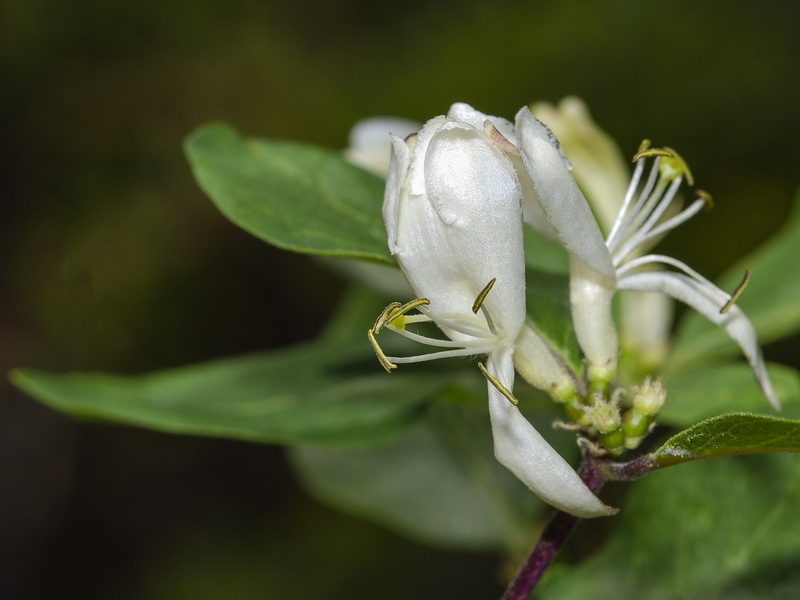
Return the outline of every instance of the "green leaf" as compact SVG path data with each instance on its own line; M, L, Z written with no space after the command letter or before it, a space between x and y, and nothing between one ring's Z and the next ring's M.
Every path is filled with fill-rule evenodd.
M199 185L228 219L255 236L283 249L304 253L365 259L390 264L394 263L389 253L381 211L384 187L383 180L348 163L337 151L297 143L267 140L244 140L233 128L220 124L211 124L197 130L187 140L185 150Z
M759 336L759 341L763 344L800 331L800 279L796 267L797 260L800 255L800 194L798 194L794 212L786 227L777 235L754 253L736 264L718 283L722 289L732 291L741 282L745 269L750 269L752 275L749 285L737 303L752 322ZM669 368L675 370L694 364L699 360L739 353L738 347L722 330L694 311L690 311L680 323Z
M524 243L525 261L528 268L549 273L564 274L569 274L569 260L567 251L557 243L546 238L529 227L524 227Z
M659 414L658 422L683 428L702 420L726 412L738 411L774 413L763 393L757 385L751 367L742 362L710 366L704 368L665 375L665 382L668 394L666 403ZM793 368L775 364L768 364L768 371L782 405L781 417L800 418L800 374Z
M747 413L728 413L705 420L675 435L653 453L658 464L663 467L694 460L726 456L770 452L800 452L800 421Z
M294 448L290 454L302 480L311 493L321 500L346 512L373 520L418 541L455 548L497 548L524 552L530 546L532 533L544 506L528 489L494 459L489 420L481 397L481 410L447 403L439 404L406 435L387 444L365 450L348 450L309 448ZM570 441L574 453L574 436L564 432L555 432L556 443L568 453ZM536 424L552 420L551 415L529 415ZM476 378L478 394L485 394L485 383ZM453 395L463 397L464 389L453 390ZM542 431L549 436L553 433L542 427Z
M225 359L138 376L124 376L95 373L52 374L33 370L19 370L12 373L12 383L52 408L77 416L141 426L165 432L235 438L260 442L295 443L364 444L379 442L405 431L424 415L427 405L452 378L449 374L404 372L388 375L380 368L366 339L365 330L382 307L383 300L374 295L363 293L346 297L343 309L318 341L285 349Z
M606 544L588 560L574 568L557 567L536 593L535 597L550 600L609 600L632 599L661 600L717 600L731 598L726 592L743 588L763 591L757 598L796 598L775 595L776 590L786 590L788 566L795 572L800 556L797 509L800 504L800 464L795 457L761 455L729 458L717 461L699 461L653 473L631 485L630 494L619 515L605 521L614 529ZM587 544L586 539L575 537L573 546L580 551Z
M526 306L530 324L572 368L576 372L582 372L582 354L572 325L569 292L569 275L528 269L527 273Z

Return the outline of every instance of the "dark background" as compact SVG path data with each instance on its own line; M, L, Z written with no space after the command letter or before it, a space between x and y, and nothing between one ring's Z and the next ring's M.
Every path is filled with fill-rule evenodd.
M574 94L586 99L596 120L632 155L643 136L679 150L718 205L673 234L663 247L712 277L772 234L785 219L800 176L798 64L800 60L800 3L771 1L495 1L377 3L358 0L259 2L252 0L85 0L6 0L0 6L0 76L2 95L0 360L4 371L15 366L134 373L313 338L342 285L307 259L270 248L229 224L198 191L182 154L181 141L194 127L212 120L226 120L248 135L287 138L343 148L351 124L367 115L390 114L424 120L463 100L486 112L511 117L522 104ZM12 599L339 598L491 598L499 595L500 559L423 548L376 527L321 507L298 490L279 448L158 434L126 427L77 423L37 404L4 384L0 390L0 597ZM793 358L796 342L766 349L772 358Z

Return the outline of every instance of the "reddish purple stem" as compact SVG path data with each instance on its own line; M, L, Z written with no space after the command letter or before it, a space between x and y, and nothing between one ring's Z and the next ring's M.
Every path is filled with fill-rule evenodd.
M553 560L580 519L575 516L557 510L547 524L538 542L526 559L500 600L527 600L546 570ZM597 494L606 481L633 481L661 467L654 455L646 454L625 463L613 462L594 458L585 453L577 473L593 493Z
M577 517L559 510L555 512L546 526L539 540L526 559L500 600L527 600L545 571L551 563L580 519ZM578 471L580 477L593 493L597 493L607 480L594 460L585 458L582 462Z

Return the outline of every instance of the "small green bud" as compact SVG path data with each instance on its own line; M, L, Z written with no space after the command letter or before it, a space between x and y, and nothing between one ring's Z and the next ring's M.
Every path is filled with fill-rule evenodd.
M625 436L621 428L607 434L601 435L601 439L603 447L607 452L613 456L618 456L623 453L626 448L625 443Z
M630 449L637 448L650 429L651 419L650 417L632 408L626 412L623 418L622 427L625 437L625 448Z
M609 434L620 428L621 420L618 403L616 401L608 402L604 401L600 396L595 396L595 403L591 406L584 407L584 410L591 420L591 425L596 428L601 435Z
M591 421L585 410L585 406L579 397L574 396L566 402L564 406L566 414L569 420L574 422L582 426L587 426L591 425Z
M661 379L656 379L654 382L648 375L640 387L635 388L635 395L633 401L633 410L646 416L653 417L658 414L664 403L667 395L666 389Z

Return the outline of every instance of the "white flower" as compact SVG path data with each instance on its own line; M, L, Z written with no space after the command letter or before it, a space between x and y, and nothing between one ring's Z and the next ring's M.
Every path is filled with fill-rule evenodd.
M526 201L534 201L571 256L571 299L575 331L588 363L590 380L609 383L615 375L618 346L616 331L611 312L611 300L616 290L643 292L661 292L687 304L724 329L739 346L753 369L759 385L773 406L778 407L778 399L767 373L753 327L742 311L732 303L736 300L681 261L664 255L644 254L663 235L692 217L705 206L708 199L704 194L683 210L675 211L673 203L683 179L692 184L690 172L679 155L670 149L652 150L644 145L637 155L635 170L620 210L605 241L596 222L586 219L591 212L570 172L570 164L565 158L554 135L524 107L517 115L516 128L520 152L537 194ZM654 162L645 180L644 174L646 163L651 157ZM664 265L678 271L660 270Z
M345 158L350 162L385 179L389 166L391 149L390 134L403 138L419 130L421 125L414 121L392 117L373 117L359 122L352 128L349 137L349 146L344 152Z
M585 103L577 97L566 97L555 106L541 101L531 106L532 114L547 125L556 135L563 150L573 167L572 173L596 216L602 231L607 235L613 227L623 203L631 176L628 164L615 141L594 122ZM636 357L636 361L642 371L649 372L661 366L668 355L670 331L674 311L672 298L662 293L650 292L628 292L619 301L619 332L622 351Z
M562 510L585 518L615 513L597 499L567 462L550 446L520 412L513 396L515 351L521 348L541 361L532 367L534 384L549 389L572 384L569 375L540 338L525 323L525 274L522 237L522 188L504 142L494 134L510 124L499 119L487 117L465 105L454 105L449 117L438 117L428 122L419 133L404 140L394 136L392 158L387 180L384 214L390 249L420 300L389 306L368 334L383 365L389 371L398 364L451 356L488 355L486 368L480 365L489 382L488 395L496 458L545 501ZM441 348L439 352L407 357L386 357L374 338L385 326L417 342ZM432 321L449 339L433 338L406 330L405 324ZM422 314L408 315L413 308Z

